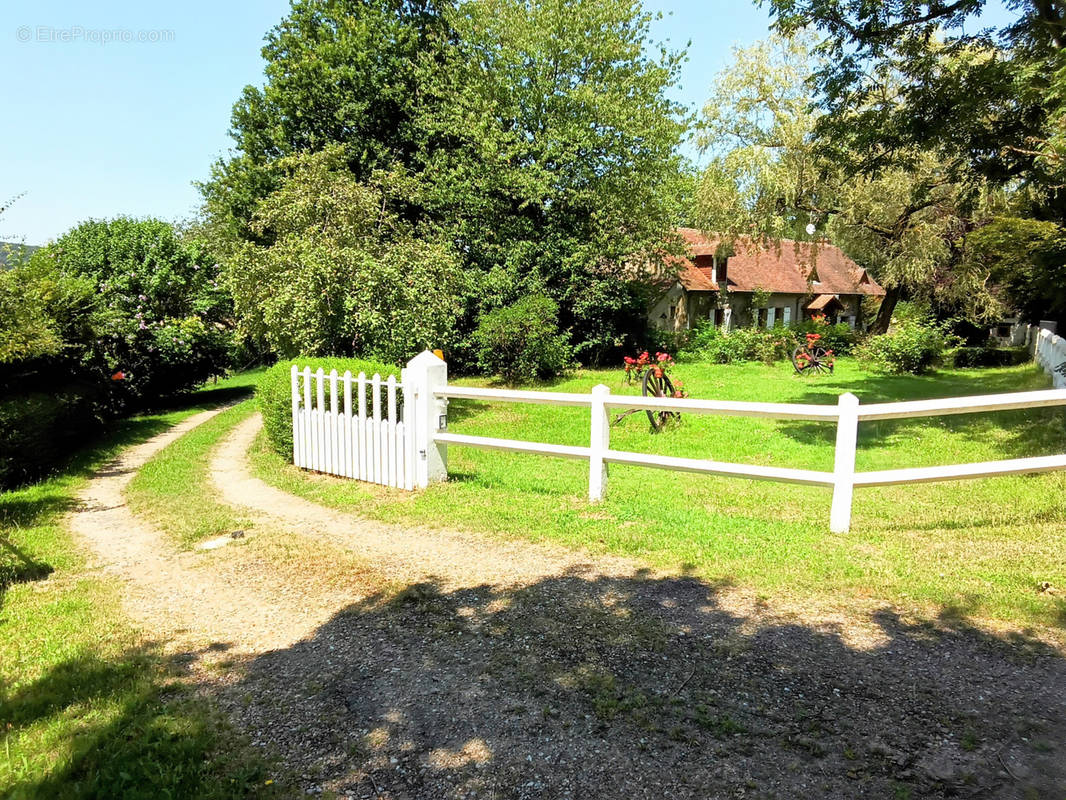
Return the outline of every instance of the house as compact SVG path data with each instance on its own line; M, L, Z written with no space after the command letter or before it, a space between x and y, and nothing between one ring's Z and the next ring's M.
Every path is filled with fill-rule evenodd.
M678 230L687 245L687 256L667 258L666 273L671 277L662 282L664 291L649 312L650 321L662 329L676 330L689 329L705 319L724 329L745 326L772 327L823 315L831 322L846 322L853 327L862 323L861 302L865 296L884 297L885 291L867 272L836 247L825 242L802 242L787 240L761 242L749 237L735 237L731 239L689 228L682 228Z

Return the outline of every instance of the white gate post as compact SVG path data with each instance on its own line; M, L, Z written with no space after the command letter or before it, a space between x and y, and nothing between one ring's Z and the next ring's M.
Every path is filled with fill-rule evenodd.
M293 464L298 467L304 466L301 462L302 443L301 439L302 427L300 419L300 402L298 377L299 373L297 365L293 364L290 371L293 444Z
M853 393L845 393L838 397L838 409L839 413L835 452L834 471L834 489L831 509L830 530L835 533L845 533L849 531L851 518L855 468L859 400Z
M414 391L414 408L410 420L414 427L415 441L415 485L423 489L431 483L445 481L447 477L447 444L435 442L434 434L446 427L447 399L435 397L433 393L447 388L447 364L428 349L412 359L402 373L405 392ZM405 428L408 422L405 408Z
M597 502L602 501L607 481L607 469L604 459L604 452L609 449L610 426L605 401L611 390L605 385L601 384L592 388L589 475L589 502Z

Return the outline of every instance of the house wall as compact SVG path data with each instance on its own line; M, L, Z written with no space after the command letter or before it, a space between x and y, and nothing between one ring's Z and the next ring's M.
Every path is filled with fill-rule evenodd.
M727 295L719 295L709 292L688 292L678 283L662 296L649 311L648 317L651 324L665 330L678 331L694 327L711 317L716 308L731 308L730 328L753 326L759 309L752 309L752 294L744 292L734 292ZM789 317L791 324L806 318L803 307L810 299L808 295L776 293L770 296L765 308L775 308L775 325L784 324L784 308L790 309ZM845 310L839 315L842 321L854 315L857 325L861 325L861 295L843 295L839 299Z
M788 308L791 323L804 320L807 316L802 307L810 300L809 295L772 293L764 308L775 308L775 325L781 325L783 321L783 309ZM733 310L733 327L743 327L752 326L759 309L753 309L751 303L753 295L749 293L734 292L729 295L729 302ZM845 310L838 315L843 322L849 316L854 316L857 324L861 324L861 295L843 295L839 299Z
M675 285L668 291L653 305L648 315L649 322L654 326L664 330L677 331L688 327L689 316L686 292L680 285Z

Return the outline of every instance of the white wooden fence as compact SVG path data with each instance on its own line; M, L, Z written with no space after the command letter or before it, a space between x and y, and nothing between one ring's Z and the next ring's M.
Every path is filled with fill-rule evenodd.
M1030 334L1033 338L1033 353L1035 361L1047 372L1052 375L1053 385L1057 388L1066 388L1066 375L1058 369L1066 364L1066 339L1042 326L1038 328L1030 328Z
M320 368L314 374L308 366L301 372L293 365L291 375L293 430L293 462L299 467L399 488L413 489L416 483L414 449L414 439L403 420L403 411L407 404L405 387L393 375L384 380L377 373L370 379L363 373L353 377L349 371L340 376L334 369L328 375ZM398 404L398 390L401 394L402 404Z
M321 370L313 377L308 368L303 371L303 401L297 390L298 371L293 370L294 456L300 466L405 488L422 487L447 478L447 446L452 445L588 460L589 464L589 501L601 501L607 488L608 464L615 463L724 476L831 487L833 494L829 528L836 533L849 530L854 488L1066 470L1066 454L966 464L855 472L857 430L860 422L933 416L1066 406L1066 389L861 405L851 392L839 396L837 405L794 404L644 397L614 395L602 384L585 393L510 390L449 385L446 364L427 350L411 361L402 374L403 408L414 410L397 422L391 400L387 429L375 405L375 415L369 418L361 401L358 416L353 416L349 386L353 380L362 386L367 379L329 376L331 403L327 411L323 398L323 376ZM630 409L835 423L837 427L833 472L755 465L615 450L610 447L610 409ZM447 432L447 404L452 399L589 407L590 411L589 446L554 444ZM380 455L390 446L388 436L396 437L396 451L402 450L402 483L380 478L382 474L392 475L392 467L353 468L363 464L363 452L370 453L367 464L395 463ZM344 410L337 410L335 381L345 382ZM317 380L317 405L312 407L311 380ZM369 444L363 444L361 432L365 427ZM385 442L377 449L377 435Z

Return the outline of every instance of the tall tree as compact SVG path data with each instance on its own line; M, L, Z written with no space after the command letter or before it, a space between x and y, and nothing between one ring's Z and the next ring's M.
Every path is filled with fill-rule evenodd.
M230 134L234 142L234 153L213 165L210 179L201 185L208 214L227 234L239 238L255 238L249 226L256 203L278 188L283 173L274 166L283 156L322 149L331 144L342 145L347 167L358 181L367 181L376 169L413 168L422 143L416 124L424 80L449 37L439 4L431 0L293 0L288 16L268 33L261 53L266 63L264 87L246 86L232 110Z
M1060 184L1066 171L1062 156L1066 118L1066 4L1060 0L1006 0L1017 21L1000 29L982 25L977 18L987 0L931 0L927 2L870 2L866 0L759 0L769 4L777 30L787 34L811 27L822 34L819 49L823 59L815 76L819 102L825 113L818 123L824 141L840 143L862 169L904 158L909 148L935 149L948 159L963 159L980 174L998 182L1020 179L1045 187ZM898 97L885 101L878 74L891 69L898 84Z
M572 328L580 357L593 361L618 343L620 332L642 316L644 297L623 264L630 256L657 248L681 215L681 164L676 149L686 128L681 108L666 96L677 78L682 55L662 50L650 57L650 17L635 0L538 0L474 0L446 14L456 42L448 68L437 73L436 102L426 106L426 125L434 140L448 144L427 154L427 205L434 223L448 232L474 269L497 272L493 283L505 303L527 293L546 293L561 304L563 328Z
M734 63L718 76L704 112L703 144L714 156L699 189L702 224L722 231L803 239L806 226L811 222L875 275L887 292L872 329L886 331L899 298L909 295L965 302L968 311L977 316L993 313L998 306L971 262L963 259L962 239L966 232L989 216L994 198L958 161L947 162L920 148L908 147L905 165L884 165L865 174L850 172L848 165L863 154L845 153L827 144L818 134L822 116L810 78L819 68L818 58L811 53L812 38L803 35L773 38L736 52Z
M687 124L681 108L667 98L683 58L650 42L650 18L637 0L463 0L419 3L394 0L295 0L292 12L267 38L267 86L247 89L233 112L234 154L218 164L203 189L208 216L222 241L248 240L269 247L270 229L253 223L259 204L281 185L283 156L339 145L354 181L380 186L389 212L411 224L414 235L432 241L447 240L472 278L463 327L470 331L478 314L529 293L545 293L560 303L562 328L569 330L583 360L595 360L620 344L643 312L641 286L621 266L629 256L656 249L681 216L681 164L676 150Z

